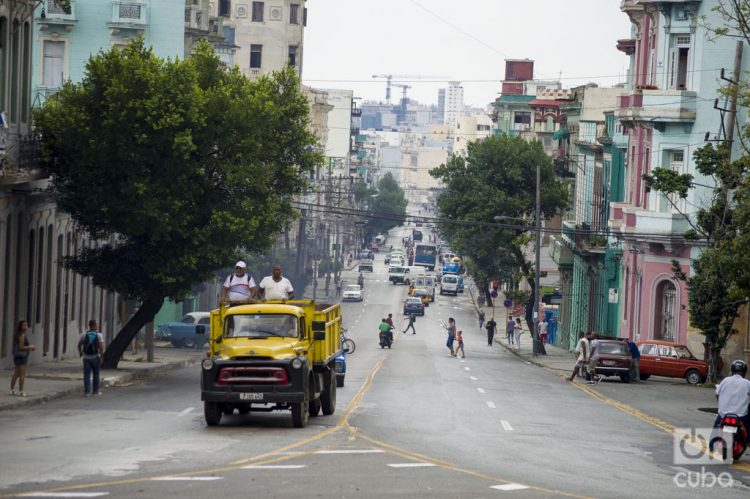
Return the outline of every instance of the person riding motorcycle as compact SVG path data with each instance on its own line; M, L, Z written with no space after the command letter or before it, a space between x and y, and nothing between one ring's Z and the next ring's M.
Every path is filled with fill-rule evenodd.
M750 380L745 378L748 368L747 364L741 360L734 360L731 365L731 376L724 378L716 388L716 396L718 400L718 415L713 427L718 427L726 414L735 414L742 420L749 435L750 435Z
M357 282L360 287L363 288L364 286L364 277L362 273L360 271Z
M389 349L393 341L392 326L388 324L387 319L383 318L379 326L379 330L380 346L383 347L388 346Z

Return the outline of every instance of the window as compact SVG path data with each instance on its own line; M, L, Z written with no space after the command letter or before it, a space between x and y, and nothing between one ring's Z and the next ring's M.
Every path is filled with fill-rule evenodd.
M34 319L36 323L41 323L42 299L41 295L42 291L43 268L44 260L44 228L40 227L38 233L39 238L38 243L38 247L36 269L36 280L35 317Z
M664 280L657 285L656 292L656 303L654 319L654 338L666 341L674 341L676 329L676 312L677 291L674 283L668 280Z
M303 26L307 27L307 8L303 8Z
M11 64L10 71L10 76L11 84L9 110L10 108L9 118L11 123L16 123L18 119L20 101L19 94L19 80L17 76L20 72L20 38L21 30L19 21L14 21L12 27L10 47L11 47L11 53L10 60Z
M297 55L298 47L295 45L290 45L288 48L288 64L291 66L296 67L297 65Z
M299 4L290 4L290 16L289 23L295 25L299 23L298 20Z
M514 121L513 130L526 130L530 127L531 121L531 112L514 112Z
M219 0L219 11L218 15L221 17L230 18L231 16L231 0Z
M252 22L264 22L264 2L254 1L252 4Z
M8 49L7 41L8 35L8 21L6 17L0 17L0 96L2 97L2 101L0 101L0 105L4 110L6 107L6 79L7 71Z
M673 36L673 46L670 50L669 61L669 87L674 89L683 90L687 89L687 80L691 40L691 34L679 34Z
M52 89L57 89L62 87L64 75L64 60L65 42L45 40L43 43L43 65L42 72L43 86Z
M262 60L262 45L257 45L253 44L251 47L250 64L250 68L257 68L257 69L261 68Z
M21 120L23 123L27 123L29 119L29 113L31 106L30 98L31 96L31 55L32 33L31 24L27 22L24 25L22 71L22 87Z
M35 262L34 253L36 248L35 245L35 232L33 229L29 231L28 258L27 292L27 299L26 314L29 320L29 324L31 325L31 314L33 309L34 271L34 260Z

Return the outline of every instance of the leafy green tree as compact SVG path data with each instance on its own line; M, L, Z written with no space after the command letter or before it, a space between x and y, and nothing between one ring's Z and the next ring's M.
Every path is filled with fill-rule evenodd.
M404 193L390 172L384 175L380 180L378 184L378 192L372 200L370 208L370 218L367 224L368 233L373 236L379 233L383 233L394 227L401 225L405 222L406 209L407 203Z
M321 160L311 147L316 141L308 129L308 106L293 68L251 82L235 68L225 69L208 43L200 44L194 57L186 60L161 60L139 39L121 50L116 48L91 57L81 83L68 83L36 113L35 120L44 138L46 159L58 208L68 213L96 244L67 259L65 264L81 275L92 277L94 284L140 302L140 309L123 327L105 352L104 367L115 368L129 342L160 308L166 296L179 302L192 288L244 252L261 251L270 245L274 234L287 228L295 215L289 197L302 191L305 173Z
M503 136L469 144L466 157L451 156L448 162L430 171L431 175L444 183L445 189L438 199L438 215L449 222L440 222L440 233L451 243L451 247L469 260L468 265L473 277L483 290L487 290L490 281L518 271L531 287L531 293L522 296L528 301L526 319L531 331L533 326L532 313L534 290L534 265L525 249L535 236L532 228L536 195L536 166L541 165L541 210L543 219L549 219L567 205L567 188L555 175L551 158L545 154L540 141L528 142L522 139ZM494 219L498 216L507 218L498 223Z

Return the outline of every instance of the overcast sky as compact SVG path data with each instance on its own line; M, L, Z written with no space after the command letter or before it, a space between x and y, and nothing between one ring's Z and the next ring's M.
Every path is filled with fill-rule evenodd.
M495 99L499 91L506 58L535 60L535 79L558 78L561 72L564 88L590 82L609 87L623 80L627 65L627 57L616 49L616 40L630 37L630 23L627 16L619 10L620 0L307 0L308 24L305 31L303 79L305 83L318 88L344 88L354 90L354 94L365 99L385 100L385 80L372 80L374 74L422 75L426 81L415 78L399 78L412 86L408 96L428 104L437 102L437 89L447 85L432 80L457 80L463 82L466 104L484 107ZM401 96L401 89L393 88L393 100Z

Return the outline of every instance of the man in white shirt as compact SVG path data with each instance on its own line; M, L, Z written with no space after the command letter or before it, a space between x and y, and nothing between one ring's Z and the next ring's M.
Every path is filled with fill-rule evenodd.
M235 272L226 278L222 290L220 303L225 303L226 301L233 302L249 303L251 299L255 296L256 287L256 283L253 278L246 271L246 265L244 261L238 261L235 266Z
M263 300L290 300L294 298L294 291L291 282L286 278L282 277L281 272L281 268L279 264L274 264L272 268L272 275L264 277L260 283L259 288L259 297Z
M728 414L735 414L743 420L746 430L750 431L750 416L748 413L748 407L750 404L750 380L744 379L747 372L747 364L741 360L736 360L731 365L731 376L724 378L716 388L716 396L718 400L718 416L715 423L715 427L719 425L723 417Z
M588 359L589 351L589 342L584 332L580 332L578 342L575 348L575 352L579 353L572 375L568 378L568 381L573 381L576 376L580 374L581 369Z

